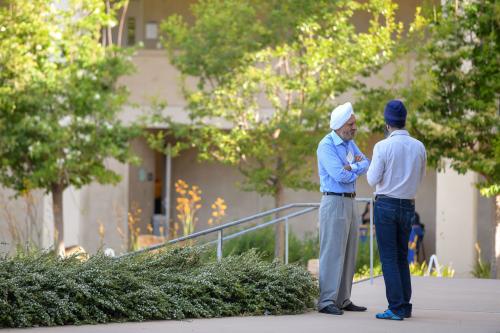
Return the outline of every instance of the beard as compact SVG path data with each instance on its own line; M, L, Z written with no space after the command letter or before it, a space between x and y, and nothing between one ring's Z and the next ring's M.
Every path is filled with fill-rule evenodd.
M340 133L339 137L340 136L344 141L349 141L353 139L354 139L355 133L357 132L353 131L345 131L347 132Z

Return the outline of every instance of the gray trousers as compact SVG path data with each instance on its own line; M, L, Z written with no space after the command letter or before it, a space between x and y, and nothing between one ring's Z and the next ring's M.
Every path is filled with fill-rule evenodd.
M320 244L319 275L320 295L318 305L318 311L330 304L334 304L340 308L347 306L351 303L350 299L352 286L352 282L355 270L356 258L358 242L358 229L359 225L357 207L354 199L343 197L330 195L328 196L324 195L321 200L319 216L320 224Z

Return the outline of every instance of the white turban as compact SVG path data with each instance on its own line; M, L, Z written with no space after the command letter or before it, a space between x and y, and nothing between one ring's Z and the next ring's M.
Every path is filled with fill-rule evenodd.
M331 129L336 130L340 128L350 119L351 115L353 115L354 114L352 106L350 102L346 103L336 107L332 112L331 114L330 127Z

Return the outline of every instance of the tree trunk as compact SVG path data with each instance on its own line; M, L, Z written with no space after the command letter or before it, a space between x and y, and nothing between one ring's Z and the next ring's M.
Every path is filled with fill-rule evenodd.
M492 234L493 240L492 244L493 246L492 250L491 267L491 278L495 279L500 278L500 268L499 270L500 264L500 195L496 195L495 202L496 203L495 208L496 208L495 215L495 220L492 226Z
M276 258L283 262L285 253L285 227L284 222L281 222L275 225L275 258ZM274 197L275 201L275 208L283 206L284 202L284 190L282 185L278 183L276 192ZM278 218L284 214L276 213L275 218Z
M65 257L64 232L63 209L63 186L58 185L54 185L51 190L53 203L54 230L54 247L57 255L61 257Z
M120 47L122 47L122 36L124 28L127 11L128 11L129 1L126 1L122 9L122 12L119 24L117 41L117 45Z
M106 29L108 46L112 45L113 44L112 37L112 31L110 26L107 26ZM108 15L111 11L111 5L109 0L106 0L106 12Z

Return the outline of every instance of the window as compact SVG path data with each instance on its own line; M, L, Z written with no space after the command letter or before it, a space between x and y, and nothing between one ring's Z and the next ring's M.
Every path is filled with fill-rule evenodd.
M128 17L126 27L127 25L126 33L127 46L131 46L135 45L136 41L136 22L135 17Z

